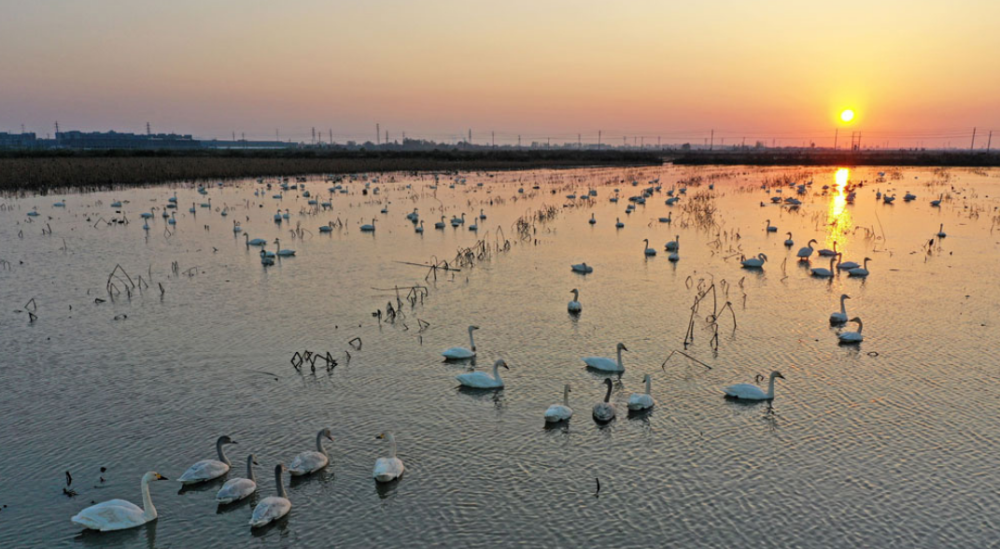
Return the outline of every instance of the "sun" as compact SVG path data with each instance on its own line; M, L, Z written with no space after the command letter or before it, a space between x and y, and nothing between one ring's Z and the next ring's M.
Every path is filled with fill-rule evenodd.
M845 109L840 115L841 120L846 123L850 122L854 119L855 115L854 111L850 109Z

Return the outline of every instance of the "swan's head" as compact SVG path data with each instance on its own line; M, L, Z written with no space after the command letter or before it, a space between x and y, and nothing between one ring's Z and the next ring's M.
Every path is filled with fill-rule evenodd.
M610 388L612 388L613 387L613 383L611 379L612 378L605 378L604 383L606 385Z
M275 467L275 471L276 475L280 475L282 473L287 471L289 469L283 464L277 464Z
M502 367L509 370L509 368L506 362L502 359L498 359L495 363L495 367Z
M227 435L223 435L217 440L217 444L219 445L232 444L237 444L237 442L233 440Z
M812 244L818 244L817 240L813 239L811 239L808 243L807 245L811 247Z
M855 317L849 320L849 322L851 322L861 324L862 321L861 321L860 317Z
M842 294L840 297L842 298L840 299L850 299L850 296L846 294Z
M617 350L620 350L629 351L623 343L618 343L617 348Z
M142 483L149 483L154 481L169 480L167 477L163 476L158 473L154 471L151 471L144 474L142 478Z
M256 459L255 454L250 454L248 457L248 461L254 465L259 465L258 461Z
M776 371L772 371L770 375L770 379L785 379L784 377L780 372Z
M470 325L468 328L468 329L470 332L474 330L478 330L479 328L479 327L474 325Z
M381 440L388 438L388 437L392 433L387 432L383 432L378 435L374 438Z
M564 389L565 392L572 392L572 390L570 384L565 384Z
M324 428L320 433L320 435L326 438L332 442L334 438L330 429L328 428Z
M643 380L644 384L646 382L650 382L651 380L651 374L645 374Z

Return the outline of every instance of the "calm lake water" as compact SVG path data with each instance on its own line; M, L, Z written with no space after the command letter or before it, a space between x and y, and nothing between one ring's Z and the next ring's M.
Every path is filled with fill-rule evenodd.
M95 193L1 198L0 221L0 547L415 546L579 546L988 547L1000 540L998 317L1000 257L1000 171L881 169L678 168L665 167L499 173L428 176L391 175L332 183L316 175L295 191L250 180L207 185L156 186ZM291 514L272 528L253 533L247 524L256 498L219 512L213 499L220 482L179 494L176 481L151 485L159 521L128 532L85 535L68 519L93 501L122 498L141 504L139 478L150 469L174 479L196 460L215 457L214 440L225 433L240 443L227 449L239 477L248 452L257 453L259 498L275 494L272 467L313 446L317 430L329 426L335 437L326 471L290 483ZM442 349L467 344L469 324L477 324L478 371L506 359L505 390L483 393L459 391L455 377L472 366L441 362ZM870 256L869 278L815 279L795 261L795 253L812 238L858 263ZM603 375L583 369L582 356L613 356L617 342L626 343L625 372L611 394L620 416L606 427L594 424L590 408L604 397ZM780 370L773 407L733 403L722 398L722 387ZM394 430L406 472L400 483L379 488L371 477L373 463L389 449L375 435ZM828 320L846 292L848 315L863 318L865 342L843 347ZM490 256L427 279L428 268L406 264L452 259L479 239L488 241ZM236 219L246 233L297 251L269 268L232 228ZM717 350L712 340L712 292L700 304L687 350L684 345L695 298L714 281L718 306L733 304L719 315ZM638 418L625 415L628 395L642 391L643 374L653 375L654 410ZM568 425L546 430L542 415L550 404L561 402L565 382L576 414ZM301 350L332 354L338 366L297 372L289 360ZM117 264L143 289L109 299L108 278ZM769 256L761 272L741 269L739 254ZM402 314L391 323L383 313L401 286ZM662 187L627 215L628 199L657 184ZM176 226L167 225L160 211L177 194ZM436 230L433 222L464 213L466 225ZM670 263L663 244L680 235L680 260ZM412 305L404 299L411 285L427 286L426 296ZM581 316L566 314L573 288L580 289ZM404 216L415 208L425 222L423 235ZM799 208L771 204L773 196L799 198ZM64 496L65 472L72 472L77 497ZM515 225L522 215L534 220L524 240ZM594 273L575 275L569 265L586 261ZM332 208L309 205L302 188ZM876 199L878 191L898 195L893 205ZM860 183L850 204L841 188ZM277 209L291 214L280 226L272 220ZM812 181L802 195L787 185ZM479 233L467 229L482 209ZM153 208L146 232L139 214ZM319 233L319 226L340 220L330 233ZM644 238L659 254L644 257ZM130 223L108 225L122 211ZM359 231L375 217L375 233ZM665 206L671 188L681 200ZM830 266L814 254L811 267ZM124 293L124 276L112 281Z

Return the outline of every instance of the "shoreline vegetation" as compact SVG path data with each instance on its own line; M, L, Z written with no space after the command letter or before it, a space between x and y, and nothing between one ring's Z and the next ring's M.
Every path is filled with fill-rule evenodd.
M791 149L735 150L713 151L523 150L470 151L454 150L408 151L235 150L207 151L145 151L111 150L0 151L0 193L33 192L44 193L67 189L107 189L121 186L240 178L386 172L417 172L500 171L554 168L652 166L668 163L679 165L822 166L1000 167L1000 152L923 150L843 151L824 149Z
M474 151L441 150L413 152L387 151L327 151L305 150L286 151L252 150L199 151L62 151L18 151L0 152L0 192L30 191L44 193L61 189L103 189L121 186L204 180L264 177L383 172L430 172L493 171L600 166L645 166L662 164L664 158L658 153L631 151L528 150Z

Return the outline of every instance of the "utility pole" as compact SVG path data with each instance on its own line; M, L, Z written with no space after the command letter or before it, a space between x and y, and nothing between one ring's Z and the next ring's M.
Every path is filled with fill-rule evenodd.
M662 150L661 143L661 138L659 135L657 138L657 148L661 150Z
M376 142L377 146L379 144L380 136L380 127L379 123L376 123Z
M329 128L329 142L331 146L333 145L332 130L332 128Z
M312 127L311 129L312 139L312 143L315 144L316 142L316 131L315 127Z
M495 131L491 131L491 142L492 148L495 148L496 147L495 142Z
M522 148L521 147L521 137L522 136L518 135L518 149Z
M551 148L551 139L549 136L547 139L547 148Z
M972 142L970 148L970 152L974 150L974 146L976 134L976 129L974 126L972 137Z
M858 131L857 142L857 147L860 152L861 149L861 131Z
M278 129L276 127L275 133L277 142L280 142L280 133Z
M744 137L742 138L741 149L745 149L745 142L746 138Z
M472 138L471 127L468 131L468 142L471 146L472 142Z
M232 140L235 145L236 142L235 131L232 131Z
M21 129L21 133L24 134L25 132L25 128L24 124L22 124L20 125Z
M839 128L837 128L836 127L835 132L834 148L835 150L837 149L837 145L839 134Z
M986 150L987 155L988 154L990 150L992 135L992 129L989 133L988 138L988 142Z
M600 129L599 131L598 146L598 150L600 150L601 149L602 133Z
M55 123L55 134L57 139L58 139L60 131L59 128L59 124L57 120Z
M713 150L714 146L714 129L712 129L710 138L711 142L709 148L710 151Z
M578 133L578 149L582 150L582 134Z
M151 134L151 127L149 122L147 122L146 125L147 136L150 136Z

